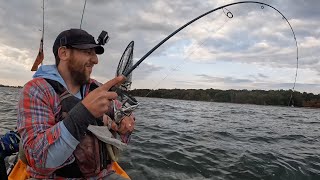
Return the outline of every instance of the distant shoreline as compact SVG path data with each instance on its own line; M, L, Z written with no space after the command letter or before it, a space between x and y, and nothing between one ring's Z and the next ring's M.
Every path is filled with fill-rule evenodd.
M278 106L310 107L313 108L320 108L320 94L316 95L312 93L303 92L303 93L296 91L292 92L292 90L245 90L233 90L205 89L159 89L155 90L145 89L136 89L129 91L132 96L144 97L147 95L149 97L170 99L191 100L200 101L217 102L221 102L243 104L269 105Z
M302 93L297 91L293 92L290 90L245 90L224 90L214 89L159 89L155 90L147 89L134 89L129 91L132 96L144 97L148 94L148 97L161 98L169 99L192 100L198 101L219 102L242 104L271 105L280 106L308 107L311 108L320 108L320 94L316 94L304 92ZM15 88L24 88L21 86L14 86L4 85L0 84L0 87ZM289 97L292 95L292 98Z
M21 86L14 86L4 85L0 84L0 87L4 87L15 88L24 88Z

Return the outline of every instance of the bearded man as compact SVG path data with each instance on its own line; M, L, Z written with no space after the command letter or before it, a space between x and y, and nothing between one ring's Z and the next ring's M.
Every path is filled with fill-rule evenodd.
M95 41L93 36L81 29L70 29L60 33L57 37L54 43L53 48L56 64L52 65L41 66L34 75L32 80L26 83L21 93L18 106L18 117L17 126L21 139L27 165L27 171L31 178L49 179L54 178L81 178L104 179L125 179L116 175L111 167L112 161L108 156L105 145L86 129L90 125L104 125L117 132L122 135L131 133L134 129L135 122L133 116L127 116L119 123L113 123L111 109L112 102L117 98L117 93L108 91L111 87L123 82L125 78L122 76L117 77L104 84L99 83L95 80L90 78L93 68L99 62L97 54L103 54L104 48ZM129 137L121 139L126 143Z

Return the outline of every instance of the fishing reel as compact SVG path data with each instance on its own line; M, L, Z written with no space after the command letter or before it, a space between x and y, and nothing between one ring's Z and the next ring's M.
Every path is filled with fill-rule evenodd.
M132 113L139 105L138 101L125 90L124 90L120 88L116 88L115 92L118 94L118 98L116 99L119 101L113 101L114 115L114 119L117 124L120 124L122 120L125 116L130 116Z
M98 43L98 45L103 45L101 46L105 45L109 40L111 38L108 36L108 32L107 32L103 30L102 31L98 37L97 41Z
M113 89L115 90L115 91L118 95L118 101L114 101L114 117L116 124L120 124L121 120L126 116L130 116L134 110L138 107L139 104L137 100L128 93L129 88L130 89L132 82L132 74L128 74L130 75L126 75L126 80L118 87ZM132 40L127 47L122 55L117 68L116 75L117 76L126 74L127 70L132 67L133 63L133 51L134 43Z

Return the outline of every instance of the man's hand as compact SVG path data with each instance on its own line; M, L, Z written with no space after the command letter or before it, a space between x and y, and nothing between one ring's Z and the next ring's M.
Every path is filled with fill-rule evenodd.
M133 132L135 125L135 121L133 115L129 115L131 116L125 116L123 120L122 118L122 120L119 127L118 128L118 132L121 134L125 134L129 132Z
M110 128L115 131L120 133L121 134L125 134L131 132L133 132L135 125L135 121L133 115L127 116L125 116L123 120L121 122L119 126L109 117L107 115L103 115L103 122L105 126L111 126L108 128Z
M111 104L111 101L117 98L117 93L108 91L111 87L121 83L125 80L125 76L119 76L107 82L89 93L82 101L83 105L87 108L94 117L99 118L97 117L102 117L105 112L107 112Z

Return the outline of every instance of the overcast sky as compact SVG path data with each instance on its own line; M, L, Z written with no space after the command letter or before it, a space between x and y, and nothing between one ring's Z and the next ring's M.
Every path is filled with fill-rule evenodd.
M221 89L292 89L295 77L296 65L296 45L290 27L278 12L268 7L263 7L257 4L240 4L226 8L233 14L233 18L228 18L223 11L219 10L189 26L164 44L146 59L133 73L133 88L150 88L154 89L163 88L204 89L208 88ZM237 2L226 0L174 0L133 0L129 1L111 0L87 0L82 27L96 37L104 30L108 31L111 38L105 48L105 53L99 57L99 64L95 66L93 77L102 82L114 77L117 65L123 51L131 40L135 40L134 60L138 60L154 46L173 31L192 19L205 12L231 2ZM42 0L12 0L8 1L0 0L0 84L13 85L23 85L32 78L33 73L30 69L38 52L42 25ZM320 28L319 24L320 14L320 0L265 0L261 2L270 4L282 12L290 22L296 34L299 48L299 67L296 87L296 91L305 92L320 93L320 59ZM54 59L52 53L52 44L57 35L63 30L79 27L84 0L59 0L51 1L45 0L45 26L44 37L45 57L44 64L54 64Z

